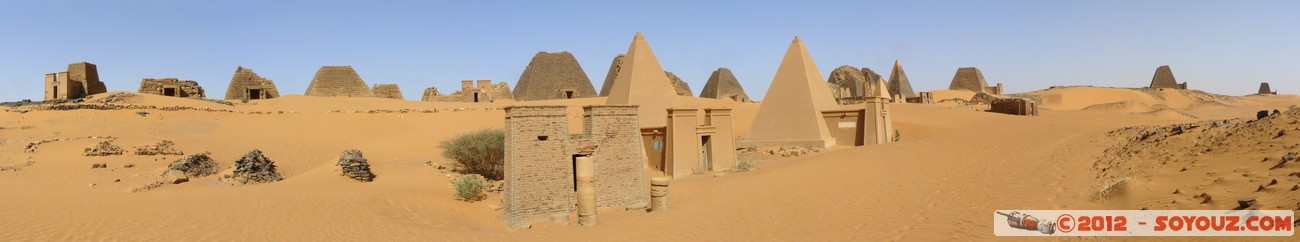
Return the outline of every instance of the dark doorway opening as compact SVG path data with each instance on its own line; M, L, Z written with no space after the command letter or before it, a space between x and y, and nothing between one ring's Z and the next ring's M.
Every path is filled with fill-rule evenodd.
M473 102L480 102L480 97L479 93L474 93L473 98Z
M574 91L564 91L566 100L567 99L571 99L574 98Z
M261 89L248 89L247 92L247 98L251 100L255 100L260 99L262 98Z
M163 91L163 95L168 96L177 96L175 88L164 88Z
M53 87L52 90L53 94L52 98L56 99L59 98L59 94L58 87Z

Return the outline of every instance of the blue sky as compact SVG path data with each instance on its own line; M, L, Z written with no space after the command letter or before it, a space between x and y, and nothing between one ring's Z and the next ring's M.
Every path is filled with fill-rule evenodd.
M110 90L136 91L142 78L175 77L199 82L211 97L221 98L237 65L243 65L276 82L282 94L301 94L320 65L353 65L367 83L399 83L407 99L418 100L425 87L436 86L445 93L458 88L462 79L489 79L514 83L537 51L572 51L598 90L614 55L625 52L634 34L643 31L664 68L685 79L697 94L712 71L719 67L730 67L752 97L761 100L792 37L802 37L824 77L839 65L865 66L887 76L895 58L901 60L915 90L945 89L958 67L978 66L991 83L1002 82L1009 92L1032 91L1058 85L1147 86L1156 67L1170 64L1177 79L1195 89L1230 95L1252 94L1263 81L1284 93L1300 93L1300 1L727 1L517 1L186 1L164 0L93 1L48 0L38 1L0 1L0 100L42 99L43 74L65 70L68 63L87 61L96 64Z

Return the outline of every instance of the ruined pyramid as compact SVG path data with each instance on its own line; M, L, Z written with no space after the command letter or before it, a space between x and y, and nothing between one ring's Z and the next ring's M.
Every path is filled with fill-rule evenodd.
M830 86L832 97L836 99L858 97L865 95L868 85L868 78L863 71L853 66L847 65L843 65L833 70L826 81L831 84Z
M351 66L322 66L317 72L304 95L309 96L332 97L375 97L372 91Z
M245 98L252 100L276 98L280 96L276 87L273 81L259 76L251 69L238 66L228 87L224 98L227 100L239 100Z
M978 93L985 92L985 87L988 87L987 82L979 69L975 67L961 67L956 73L950 84L949 90L966 90Z
M400 90L400 87L396 84L376 84L372 87L375 97L383 98L398 99L405 99Z
M749 134L738 146L743 147L768 146L797 146L830 147L836 145L836 140L830 135L829 130L822 116L822 111L835 110L839 109L825 83L821 81L820 73L801 40L797 36L789 47L753 121Z
M622 65L625 54L618 54L613 60L607 73L607 75L602 85L602 89L599 93L599 96L608 96L612 85L613 81L616 77Z
M1171 70L1168 65L1164 65L1157 68L1149 87L1152 88L1172 88L1176 89L1180 87L1173 75Z
M597 94L589 79L572 53L566 52L538 52L532 59L520 77L513 92L515 100L522 101L579 98L596 97Z
M712 73L707 82L702 89L699 97L706 98L723 99L744 102L749 102L750 100L743 88L729 69L725 68L719 68Z
M670 80L670 84L674 89L675 93L680 96L693 96L693 91L690 89L689 84L684 81L679 77L671 72L665 71L666 77Z
M626 104L639 105L638 112L641 127L662 127L666 125L667 113L668 108L680 107L676 93L660 64L643 35L638 32L634 37L616 77L613 81L608 99L606 104Z
M910 98L918 96L913 90L899 60L896 60L888 81L888 89L891 94L898 94L905 98Z

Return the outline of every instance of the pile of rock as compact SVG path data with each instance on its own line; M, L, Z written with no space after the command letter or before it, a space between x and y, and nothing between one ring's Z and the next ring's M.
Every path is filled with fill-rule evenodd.
M264 156L260 150L254 149L235 162L235 170L230 174L225 175L224 178L239 182L240 184L273 182L283 180L283 175L277 171L273 161Z
M359 181L368 182L373 181L375 176L371 171L367 159L363 157L362 151L351 149L343 152L337 164L342 170L342 175Z
M208 176L218 173L219 164L209 157L208 153L200 153L198 154L190 155L170 163L168 172L164 175L167 181L175 184L187 181L191 177L195 178Z
M822 148L810 147L781 147L777 149L769 150L768 153L772 155L778 155L782 157L788 157L799 156L812 153L820 152Z
M90 148L86 148L84 152L84 156L101 156L120 155L124 153L124 150L118 146L113 144L111 140L99 142L96 146Z
M155 145L147 145L136 148L135 155L183 155L183 152L179 150L172 147L175 144L169 140L164 140Z

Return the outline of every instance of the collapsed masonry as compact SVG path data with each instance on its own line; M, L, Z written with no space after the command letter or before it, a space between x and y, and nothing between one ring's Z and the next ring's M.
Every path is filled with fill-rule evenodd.
M975 67L964 67L959 68L950 84L949 90L966 90L978 93L989 93L995 95L1002 95L1003 91L1003 86L1000 82L993 86L988 86L987 82L979 69Z
M139 93L159 95L175 97L205 98L205 92L201 86L195 81L189 80L180 80L177 78L161 78L157 79L151 78L144 78L140 83Z
M1007 98L1005 99L993 99L990 103L990 107L989 112L1026 116L1038 116L1038 106L1036 102L1030 100L1019 98Z
M870 96L869 93L879 92L877 89L883 90L886 85L882 77L871 69L865 67L860 69L847 65L836 68L827 79L827 85L831 92L833 98L840 104L849 104L860 103ZM884 97L891 97L891 95L885 94Z
M304 95L308 96L331 97L375 97L370 88L351 66L322 66L316 73Z
M252 100L267 99L279 97L280 95L273 81L259 76L251 69L238 66L232 78L225 95L224 99L229 100L240 100L245 99Z
M534 56L521 75L513 92L515 100L524 101L558 99L566 99L596 97L597 94L588 77L572 54L566 51L553 53L539 52Z
M400 100L404 98L398 85L396 84L375 84L372 89L375 96L381 98L398 99Z
M1151 88L1160 88L1183 89L1187 89L1187 83L1178 83L1174 77L1170 68L1167 64L1162 66L1158 67L1155 73L1149 86Z
M732 72L726 68L717 68L711 75L702 89L699 97L729 100L741 102L749 102L753 101L748 96Z
M567 222L567 214L576 209L576 182L574 161L576 157L589 157L595 160L596 202L597 207L616 208L643 208L648 204L647 183L642 162L646 156L641 146L637 106L631 105L592 105L583 107L583 134L570 134L566 106L505 106L505 150L503 198L504 221L512 228L522 228L538 221L552 220L557 217L563 217Z
M674 89L675 93L679 96L693 96L693 91L690 90L689 84L684 81L678 76L671 72L665 71L666 77L670 80L670 84Z
M64 99L77 99L92 95L106 92L106 87L104 83L99 80L96 65L86 62L68 64L67 71L55 73L49 73L45 75L45 80L44 97L47 100Z
M445 95L441 93L434 87L430 87L426 89L421 101L436 102L493 102L497 100L513 100L513 94L508 83L501 83L493 84L491 80L478 80L476 87L473 80L461 80L461 90Z
M905 102L908 103L932 104L936 102L935 101L931 92L921 92L916 94L918 96L905 98Z

